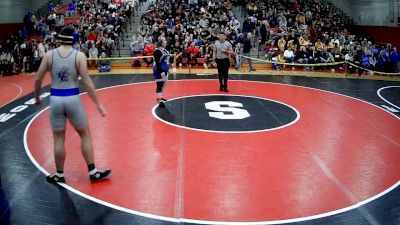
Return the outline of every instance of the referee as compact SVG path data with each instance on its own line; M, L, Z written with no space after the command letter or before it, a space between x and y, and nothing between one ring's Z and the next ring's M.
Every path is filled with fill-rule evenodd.
M228 88L227 84L228 80L228 73L230 65L230 63L229 58L232 53L233 55L233 49L231 43L230 44L227 40L226 42L226 35L222 32L219 36L219 41L218 39L215 43L214 60L215 61L217 65L220 88L220 91L228 92Z

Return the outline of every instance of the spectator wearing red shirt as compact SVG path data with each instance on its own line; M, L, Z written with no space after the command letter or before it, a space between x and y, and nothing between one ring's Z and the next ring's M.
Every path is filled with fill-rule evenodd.
M97 40L97 36L95 32L93 31L89 33L87 37L87 41L89 41L93 43L95 43Z
M197 58L198 58L200 53L200 49L197 45L196 47L194 40L188 48L187 51L188 60L188 64L190 64L191 61L194 60L195 64L198 64Z
M270 44L265 47L265 52L266 52L265 56L268 60L272 60L272 58L278 56L279 52L279 48L278 47L273 40L272 42L271 40Z
M297 10L301 8L301 5L296 1L295 1L292 6L293 11L294 10Z
M152 56L154 51L156 47L156 45L154 43L150 42L145 45L143 53L144 53L144 56ZM143 58L143 61L148 65L146 66L151 66L153 62L153 58L152 57L150 58Z

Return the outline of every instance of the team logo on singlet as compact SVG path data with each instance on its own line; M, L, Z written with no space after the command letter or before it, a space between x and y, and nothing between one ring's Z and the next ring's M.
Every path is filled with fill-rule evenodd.
M61 82L65 82L69 81L70 72L69 68L63 67L58 73L58 78L59 78Z

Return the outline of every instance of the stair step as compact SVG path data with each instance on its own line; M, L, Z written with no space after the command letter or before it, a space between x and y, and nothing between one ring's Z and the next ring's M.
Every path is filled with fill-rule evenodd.
M139 10L134 10L133 14L132 12L133 17L131 17L131 23L127 23L125 28L123 28L123 35L120 37L119 50L114 49L112 53L114 57L129 57L130 55L130 48L131 38L139 28L140 19L145 12L146 14L149 5L149 1L146 1L141 4L140 3Z
M122 56L122 54L126 55L129 55L130 54L130 50L128 49L121 49L118 51L117 49L116 51L119 55L119 51Z
M132 42L125 42L123 45L122 42L119 46L119 47L121 50L124 49L130 49L130 43Z

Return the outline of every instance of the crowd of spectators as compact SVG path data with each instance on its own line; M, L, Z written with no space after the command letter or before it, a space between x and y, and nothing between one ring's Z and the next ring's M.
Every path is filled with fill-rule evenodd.
M5 43L0 46L0 73L7 74L17 74L21 72L30 72L36 70L40 64L41 59L46 52L59 46L57 39L57 34L64 26L69 25L76 28L74 48L83 52L90 58L97 58L104 52L108 57L112 56L112 51L117 45L123 29L123 27L131 16L132 9L137 5L137 0L126 0L122 2L117 0L74 0L65 5L57 5L49 4L47 15L39 16L30 12L23 18L23 26L18 32L7 37ZM95 61L96 66L98 61Z
M263 55L267 60L291 63L311 64L348 61L366 69L357 71L361 74L372 70L386 72L400 72L400 53L390 44L377 44L366 38L358 37L348 31L340 15L333 10L330 4L324 5L321 0L213 0L152 0L147 12L142 15L138 29L131 38L130 51L131 56L144 55L151 55L160 36L168 39L168 50L176 54L177 64L202 64L206 67L212 66L213 44L219 33L224 32L238 55L243 54L243 43L251 41L258 51L250 50L250 56ZM104 52L107 57L112 56L112 50L116 47L123 28L130 16L132 9L138 4L137 0L74 0L65 5L48 5L48 15L41 16L29 13L23 19L24 25L18 33L7 37L5 43L0 45L0 73L16 73L36 70L45 52L58 46L56 35L64 25L73 25L76 29L74 48L85 53L89 59L96 59ZM234 15L234 7L240 5L245 12L235 11L245 15L243 21L239 21L239 15ZM145 58L145 62L149 67L152 63L152 58ZM89 65L98 65L98 60L89 60ZM357 67L349 66L350 72L355 72ZM303 69L314 69L313 66L306 65ZM239 59L232 58L233 62L240 64ZM337 67L326 67L330 69L336 68L343 69L341 65ZM138 59L131 64L141 64Z
M234 43L238 40L238 36L241 28L240 23L237 17L233 12L233 6L237 4L236 1L222 0L216 0L212 1L204 0L156 0L151 3L147 12L141 18L140 24L137 32L133 35L131 45L131 56L146 55L146 48L153 49L154 45L160 37L166 37L168 41L167 49L172 53L176 54L177 65L186 64L191 65L198 64L202 64L206 67L211 65L213 52L212 43L218 39L219 32L224 32L228 34L228 40Z
M259 36L260 45L265 51L265 56L269 59L283 62L312 63L324 63L346 61L366 69L367 70L358 70L359 73L366 73L370 70L385 72L400 72L400 56L396 48L389 44L377 44L366 38L356 36L349 32L338 13L334 12L330 4L324 5L321 0L294 0L276 1L272 0L264 1L257 0L248 2L246 8L249 15L244 22L242 32L252 32ZM349 66L350 72L354 72L357 67ZM306 70L311 67L305 67Z
M169 43L167 48L178 55L177 63L199 64L198 58L204 58L205 66L209 66L213 50L212 45L220 32L225 32L231 44L235 47L238 54L242 52L243 42L246 38L248 33L252 33L254 46L258 46L258 50L269 60L282 62L310 64L348 61L367 70L358 70L359 74L366 73L370 70L386 72L400 72L400 55L392 44L377 44L366 38L358 37L348 31L340 15L333 10L330 4L324 5L321 0L266 0L241 1L217 0L213 1L199 0L156 0L150 6L147 13L143 15L139 29L132 38L131 49L131 56L143 54L146 45L153 45L160 36L166 36ZM245 7L246 15L243 22L240 22L232 10L234 6L240 4ZM357 67L349 66L350 72L355 72ZM314 69L310 65L303 69ZM336 67L343 70L343 65ZM326 67L332 70L335 67Z

